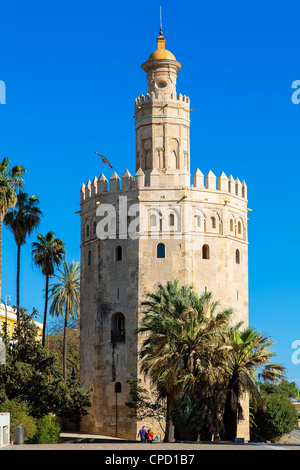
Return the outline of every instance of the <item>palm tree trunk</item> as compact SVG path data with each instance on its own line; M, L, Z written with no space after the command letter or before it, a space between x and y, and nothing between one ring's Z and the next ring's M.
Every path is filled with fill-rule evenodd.
M18 244L17 247L17 276L16 283L17 301L17 322L19 322L19 316L20 298L20 251L21 245Z
M166 426L166 430L164 442L175 442L175 428L172 416L172 408L170 405L170 400L168 396L167 399L167 409Z
M47 317L47 313L48 295L49 277L49 276L50 275L46 274L46 279L45 296L45 301L44 316L43 329L42 344L44 347L45 343L45 336L46 328L47 322L46 324Z
M229 383L225 406L224 411L223 420L225 431L225 440L234 440L237 434L237 411L236 407L233 403L232 396L237 395L238 391L236 390L235 383L235 377L232 377Z
M66 307L65 322L64 329L63 348L63 376L66 381L67 375L67 337L68 327L69 313L69 309L67 305Z

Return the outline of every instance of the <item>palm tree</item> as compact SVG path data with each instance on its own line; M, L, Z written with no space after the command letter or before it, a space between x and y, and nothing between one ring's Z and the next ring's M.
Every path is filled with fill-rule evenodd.
M229 346L227 350L226 359L226 365L228 380L227 393L224 416L225 434L226 438L233 440L236 436L237 424L243 415L243 411L241 403L242 398L247 394L252 397L254 404L262 403L262 399L256 386L256 376L274 383L284 378L284 372L285 368L280 364L272 364L271 360L276 354L269 349L274 343L270 338L264 336L254 328L246 328L242 330L241 323L230 328L229 333Z
M58 269L59 275L52 276L59 282L50 284L50 292L49 302L51 301L50 313L57 316L61 315L65 312L64 334L63 345L63 375L66 380L67 374L67 335L69 319L70 314L72 318L79 317L80 293L80 268L79 263L73 261L69 264L63 261L62 269Z
M170 441L174 440L174 414L176 409L178 397L186 390L196 390L197 380L209 366L210 358L217 348L219 333L224 325L227 325L232 312L230 309L217 313L218 302L213 302L211 293L206 293L199 297L191 287L183 286L179 288L178 281L168 282L166 286L159 285L156 293L147 293L148 300L142 303L147 308L138 328L137 333L148 333L142 344L140 355L142 364L141 369L156 384L161 395L167 399L167 417L166 440Z
M17 245L17 281L16 285L17 301L17 322L19 319L20 295L20 256L21 246L25 244L26 236L31 234L34 229L39 225L42 212L38 207L39 201L37 197L35 196L28 197L28 194L20 190L17 196L16 206L4 216L4 224L7 225L14 235L15 241Z
M47 311L48 299L49 279L54 273L55 266L58 267L64 258L65 252L64 244L62 240L58 238L55 238L55 234L50 230L45 237L39 233L37 236L37 242L32 242L32 252L33 260L34 264L42 269L42 274L46 275L45 298L44 318L43 329L43 334L42 341L43 347L45 344L45 335L46 327Z
M7 211L15 205L17 199L16 192L16 187L23 187L23 180L24 174L26 170L22 165L17 165L13 167L10 166L10 162L8 158L4 158L0 165L0 299L1 297L1 290L2 268L2 227L4 218Z

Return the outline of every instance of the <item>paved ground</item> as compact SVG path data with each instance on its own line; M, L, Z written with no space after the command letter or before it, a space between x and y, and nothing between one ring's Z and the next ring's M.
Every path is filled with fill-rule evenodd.
M138 451L149 451L149 455L155 454L159 454L160 451L174 453L190 453L206 450L220 451L229 450L256 450L280 450L284 451L289 450L300 450L300 445L299 434L296 433L289 436L289 442L280 444L258 443L248 443L244 444L236 443L211 443L188 442L168 443L160 443L144 444L137 441L129 441L102 436L78 433L74 434L69 434L65 433L61 435L64 442L59 444L11 445L3 447L0 450L35 451L39 451L43 450L50 451L72 451L76 450L83 451L87 450L106 451L108 456L116 452L120 456L124 450L127 456L130 452L134 455Z

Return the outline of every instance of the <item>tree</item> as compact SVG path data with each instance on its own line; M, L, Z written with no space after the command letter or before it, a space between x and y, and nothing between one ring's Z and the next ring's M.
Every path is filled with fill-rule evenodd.
M15 207L5 215L4 220L5 226L6 224L13 233L17 247L17 280L16 284L17 312L17 322L19 319L20 295L20 256L21 246L25 244L26 236L31 234L34 229L39 225L42 213L38 206L39 202L38 198L35 196L28 197L28 194L20 190L18 194Z
M42 343L44 347L45 341L45 336L47 316L48 295L49 283L49 277L53 275L55 267L58 267L64 258L65 252L64 244L62 240L58 238L56 238L54 232L49 231L45 237L41 234L37 234L37 242L32 242L32 252L33 260L34 264L41 268L42 272L46 277L45 296L45 304L44 313L43 332Z
M162 431L164 432L162 425L162 421L165 421L166 415L166 406L164 401L159 399L158 394L152 391L151 392L146 388L141 385L141 379L137 380L128 380L127 382L130 387L130 395L131 401L124 403L131 411L129 416L136 419L139 421L143 421L149 418L153 419L157 421Z
M253 437L251 438L265 441L268 440L274 442L278 441L283 436L291 432L297 424L298 418L298 413L295 407L285 395L278 390L278 392L267 394L263 393L265 406L257 408L254 412L254 418L255 426L252 430Z
M68 264L64 260L63 263L62 269L58 269L59 275L53 275L53 277L59 281L50 285L50 292L49 302L52 302L50 309L50 313L57 316L65 314L63 349L63 373L65 380L67 375L67 337L69 318L70 314L72 318L79 317L80 295L80 268L79 263L73 261Z
M226 369L228 377L228 382L227 395L224 415L225 435L227 439L232 439L236 438L237 423L242 417L243 413L241 401L245 394L249 394L253 401L254 405L258 403L262 403L262 398L260 394L255 380L257 375L264 380L275 383L283 378L284 374L284 367L280 364L271 364L270 361L276 355L269 348L275 343L268 337L264 336L254 328L249 328L241 329L241 323L229 329L229 346L227 350L226 359Z
M298 393L297 386L295 382L288 382L287 380L283 380L278 384L274 384L266 382L265 383L261 382L258 382L257 387L259 388L260 392L262 392L266 394L276 393L280 393L284 395L288 398L297 398Z
M161 396L167 398L167 420L166 441L174 440L175 427L174 422L175 413L178 403L178 398L183 392L195 394L195 391L199 392L199 377L203 378L203 374L206 369L213 373L210 363L212 352L216 353L223 326L228 324L231 313L230 309L218 312L219 302L213 302L211 293L205 293L199 297L191 287L178 287L178 281L168 282L165 286L159 285L157 291L153 293L147 293L148 300L142 303L147 308L136 332L148 334L142 345L140 353L142 365L141 369L156 384ZM210 380L211 376L207 374L206 381ZM207 383L207 388L211 390L211 384ZM201 378L203 388L204 383Z
M79 319L69 320L68 331L68 338L67 361L67 374L73 379L79 380L80 376L80 323ZM48 346L50 351L58 356L61 369L63 371L63 362L64 340L64 317L57 317L55 321L51 323L50 333L48 339Z
M16 400L28 404L30 415L38 419L53 413L74 423L78 423L83 415L87 415L86 408L90 406L90 392L85 392L78 381L64 380L58 362L58 358L42 345L37 339L37 328L34 323L35 311L28 315L24 309L20 309L20 320L15 330L12 343L7 344L6 363L0 366L0 404L6 400Z
M17 427L22 423L24 431L24 443L30 442L35 434L36 432L36 419L31 416L29 407L27 403L14 399L10 400L6 399L0 406L0 413L3 412L10 413L10 439L12 442L15 441L15 431Z
M8 158L4 158L0 164L0 299L1 297L1 290L2 268L2 230L3 222L6 212L15 205L17 199L16 192L16 188L23 186L23 180L24 174L26 170L22 165L17 165L13 167L10 166L10 162Z

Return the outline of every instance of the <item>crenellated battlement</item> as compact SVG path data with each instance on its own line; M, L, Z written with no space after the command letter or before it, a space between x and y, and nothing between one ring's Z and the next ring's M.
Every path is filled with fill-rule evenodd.
M150 184L145 186L145 175L142 169L138 169L134 178L127 169L126 169L121 179L115 171L108 180L102 172L98 179L95 175L93 181L89 180L86 184L82 184L80 192L81 196L80 200L83 202L97 195L109 192L124 191L140 188L160 188L165 189L173 186L165 185L168 174L160 173L157 169L153 169L150 175ZM192 186L191 183L191 178L189 173L183 173L179 175L179 179L180 187L190 188L194 188L202 190L217 191L221 191L247 200L247 187L245 181L241 182L239 178L234 179L231 174L228 178L223 171L218 178L211 170L205 175L197 168L192 178Z
M135 99L135 105L137 106L147 102L164 100L165 101L173 100L175 102L179 101L180 102L185 103L188 107L190 103L190 98L187 96L180 93L177 96L176 93L167 93L160 90L160 91L148 93L145 95L141 95Z

